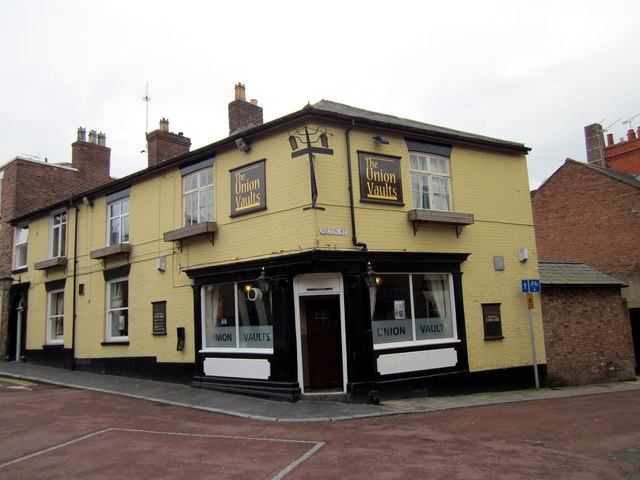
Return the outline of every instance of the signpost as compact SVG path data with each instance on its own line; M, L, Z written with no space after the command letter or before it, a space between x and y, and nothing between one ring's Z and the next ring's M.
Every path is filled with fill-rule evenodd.
M533 362L536 389L539 389L539 381L537 361L535 344L535 340L533 320L532 310L534 309L534 302L533 293L540 293L540 281L537 279L522 279L521 284L522 292L527 294L528 312L530 331L531 342Z

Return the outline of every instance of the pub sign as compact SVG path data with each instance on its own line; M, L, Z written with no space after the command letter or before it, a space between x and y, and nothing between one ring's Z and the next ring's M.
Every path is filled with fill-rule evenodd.
M266 209L266 188L265 159L260 161L231 170L230 169L231 217L239 216L257 211Z
M362 152L358 152L359 158L359 171L360 179L361 201L380 203L388 203L398 205L404 205L402 193L402 183L400 165L400 157L384 156Z

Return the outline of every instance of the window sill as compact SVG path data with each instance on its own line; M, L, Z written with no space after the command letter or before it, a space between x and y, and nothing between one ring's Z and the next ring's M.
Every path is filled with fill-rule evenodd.
M217 230L217 222L205 222L201 223L163 233L164 242L173 242L175 241L180 242L186 239L202 236L209 236L211 242L213 245L213 235Z
M105 259L117 255L121 254L125 254L129 255L132 249L131 244L127 243L118 244L95 250L90 252L90 259Z
M127 346L130 344L129 340L114 340L112 341L107 341L101 342L101 346Z
M414 235L416 234L420 224L441 224L454 225L456 229L456 235L458 238L463 227L474 223L474 218L473 214L431 210L417 209L412 210L408 211L408 220L413 223Z
M34 266L36 270L46 270L50 268L61 266L67 266L67 257L62 256L61 257L57 257L51 258L40 262L36 262Z
M60 343L49 343L42 346L44 347L41 347L45 350L60 350L64 349L64 345L61 341Z
M28 271L28 267L26 266L22 266L24 267L19 267L12 270L11 272L12 274L16 274L23 273Z

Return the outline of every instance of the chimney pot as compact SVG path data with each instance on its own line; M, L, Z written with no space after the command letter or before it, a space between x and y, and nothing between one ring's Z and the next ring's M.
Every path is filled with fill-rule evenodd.
M235 100L239 100L246 101L245 90L245 85L239 82L239 83L235 85Z
M258 104L258 103L257 99L252 99L251 98L250 103L253 105L257 106Z
M79 127L77 133L77 141L86 141L86 129L82 127Z
M607 146L610 146L614 145L614 138L612 133L608 133L607 136Z
M164 132L168 132L169 130L169 120L165 118L162 118L159 123L159 130Z
M106 146L106 134L102 132L100 132L97 137L99 146Z
M629 141L634 140L636 139L636 135L635 130L631 129L629 129L627 133L627 140Z
M95 130L91 130L89 133L89 138L88 136L89 142L89 143L96 144L97 142L97 134Z

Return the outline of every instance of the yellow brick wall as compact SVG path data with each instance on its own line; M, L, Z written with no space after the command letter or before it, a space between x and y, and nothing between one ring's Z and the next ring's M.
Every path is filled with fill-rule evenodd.
M182 227L182 178L178 168L142 179L131 186L130 221L131 255L101 261L88 258L91 251L106 246L106 198L96 197L92 207L79 206L78 257L78 284L84 284L85 294L77 297L77 325L76 356L80 358L126 356L157 356L160 362L193 362L193 294L185 269L251 260L318 249L360 251L352 245L345 125L326 124L333 155L316 154L315 165L319 196L316 204L326 210L302 210L310 204L309 162L307 155L292 158L285 130L253 139L248 154L233 148L218 152L214 160L214 213L218 228L213 245L205 238L185 240L181 246L163 241L163 233ZM390 138L390 145L379 145L371 138L379 132L356 127L351 132L351 161L358 240L367 243L370 251L470 253L468 260L462 264L464 304L470 367L472 371L531 364L526 298L520 291L520 279L538 277L525 156L494 152L483 149L454 146L451 157L453 210L474 215L476 223L465 227L457 239L454 226L423 224L415 235L406 213L411 209L411 185L407 151L403 136L384 133ZM357 150L400 157L405 206L361 203ZM103 270L130 263L129 346L100 346L105 338L105 284ZM30 224L29 251L30 270L23 278L31 280L28 348L42 347L46 299L43 282L52 279L43 272L34 272L32 258L46 259L48 246L48 216ZM266 163L267 210L230 218L230 170L264 159ZM481 303L501 303L504 341L484 341ZM167 300L167 336L153 336L151 302ZM539 362L545 362L539 303L534 311ZM70 347L71 278L67 279L65 345ZM176 327L186 327L186 352L176 352ZM347 229L347 235L321 235L318 230L323 227ZM505 256L505 271L494 271L493 256ZM528 262L518 262L518 247L528 247L530 255ZM68 249L73 245L73 212L69 212ZM163 274L156 269L156 258L166 256L167 268ZM65 272L72 275L72 261Z

